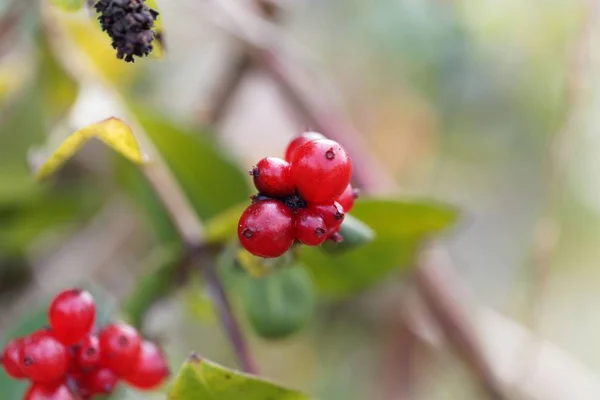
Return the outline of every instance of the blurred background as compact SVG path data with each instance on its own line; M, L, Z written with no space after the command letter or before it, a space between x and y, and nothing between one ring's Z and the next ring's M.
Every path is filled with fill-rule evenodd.
M242 51L250 45L273 45L304 78L299 84L326 120L333 111L357 129L348 139L349 149L379 175L367 182L371 194L436 200L460 209L459 223L441 235L459 281L446 283L458 286L493 369L511 398L558 399L598 398L600 383L600 313L596 309L600 291L600 181L598 177L600 154L600 5L592 0L371 0L278 1L279 15L267 23L249 0L158 0L165 45L164 54L128 64L116 59L108 37L100 31L89 8L67 13L49 1L2 0L0 7L0 341L45 324L45 308L53 294L69 286L83 286L96 294L104 320L134 316L144 333L162 344L175 371L191 350L232 368L237 364L200 280L193 277L158 290L138 287L166 254L163 244L173 228L151 209L158 204L133 166L98 142L90 142L49 182L37 184L30 173L37 149L91 123L113 116L141 122L159 150L167 149L195 162L182 166L184 192L192 199L203 198L206 187L220 188L223 197L206 200L201 217L208 218L246 198L250 179L237 177L265 155L281 155L290 139L315 124L298 118L289 94L268 70L254 65L245 72L223 115L214 116L214 105ZM462 357L408 316L415 289L412 274L403 269L348 297L319 297L315 314L303 331L284 340L268 341L245 329L262 374L322 399L481 399L487 396ZM24 385L0 376L4 399L20 399ZM165 398L165 394L141 395L121 389L114 399ZM198 143L198 152L188 145L189 136Z

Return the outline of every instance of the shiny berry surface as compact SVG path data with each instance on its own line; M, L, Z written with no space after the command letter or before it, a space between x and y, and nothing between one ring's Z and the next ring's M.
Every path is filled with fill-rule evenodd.
M56 385L45 385L37 383L33 383L29 388L24 396L23 400L75 400L76 398L70 391L68 387L64 384Z
M240 218L238 225L238 235L240 242L244 248L254 255L267 258L278 257L287 251L292 245L295 239L294 218L293 211L283 203L275 200L265 200L253 203L244 211Z
M305 132L291 141L286 150L285 155L285 160L289 162L291 161L293 156L295 152L300 146L309 141L320 139L326 139L323 135L317 132Z
M141 340L140 336L136 329L124 323L116 323L107 326L100 332L99 339L101 358L101 365L112 370L118 375L123 375L129 373L134 367L140 352Z
M37 332L30 336L23 339L23 345L20 349L19 358L21 369L24 375L35 382L42 383L48 383L57 381L65 377L69 364L69 356L67 348L48 332Z
M7 343L5 347L1 356L1 363L7 375L15 379L22 379L26 377L26 376L21 369L20 364L20 360L19 356L21 349L23 345L23 340L19 338L11 341Z
M317 211L310 209L301 209L297 211L295 222L296 236L297 240L304 244L311 246L317 246L323 243L327 238L328 229L322 216Z
M75 364L80 368L86 369L90 369L95 367L99 365L100 361L100 346L98 337L92 335L88 335L80 342L75 351Z
M253 177L254 184L257 190L262 194L273 197L285 197L293 194L295 189L290 174L290 166L288 162L282 159L274 157L268 157L260 160L254 168L249 172Z
M141 351L136 365L132 372L124 377L125 382L138 389L145 390L151 390L156 388L166 381L169 375L169 368L163 353L154 343L147 341L143 341L141 347Z
M50 324L57 339L66 345L71 345L80 341L91 329L93 325L95 317L95 304L93 298L89 292L77 289L71 289L63 292L56 296L49 307L48 315Z
M344 220L345 214L343 207L337 202L330 204L310 204L309 209L313 210L317 213L323 217L325 224L329 230L340 226Z
M119 382L119 378L114 372L107 368L100 368L91 372L84 377L83 381L83 385L87 391L91 392L92 394L105 395L112 393Z
M355 201L358 197L358 189L354 189L350 183L348 185L342 194L337 198L337 202L341 205L346 213L348 213L352 210Z
M350 181L352 173L352 163L347 151L336 142L328 139L320 139L307 142L296 149L291 160L291 173L292 179L300 195L308 202L324 204L333 202L343 193Z

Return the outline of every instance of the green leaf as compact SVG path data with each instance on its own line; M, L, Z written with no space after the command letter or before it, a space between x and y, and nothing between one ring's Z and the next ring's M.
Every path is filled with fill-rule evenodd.
M264 338L271 339L281 339L289 336L301 330L309 321L313 313L315 305L315 289L311 278L307 270L302 266L297 264L276 269L264 277L254 278L247 274L243 285L242 303L245 312L252 326L257 334Z
M162 154L171 169L200 217L205 220L215 216L224 211L244 201L248 202L249 191L248 180L242 173L237 165L219 149L216 143L204 132L196 130L186 130L157 115L134 107L135 113L144 127L148 135Z
M146 267L144 270L144 276L137 281L135 288L133 292L123 306L123 312L128 318L130 323L136 327L140 327L145 313L154 302L168 293L174 284L174 275L181 262L183 255L183 250L179 244L175 243L167 246L161 247L152 252L144 263Z
M376 236L374 240L362 246L337 254L331 254L319 248L303 246L299 249L299 258L310 270L321 293L331 297L343 297L364 290L382 280L393 270L409 267L421 241L454 223L457 216L456 210L444 205L427 202L415 202L395 200L366 199L358 201L352 211L352 215L374 229Z
M51 3L57 7L65 11L73 12L78 10L84 5L85 1L86 0L51 0Z
M353 248L358 247L374 240L376 233L368 225L349 214L347 214L341 227L340 233L343 238L342 243L336 243L329 241L327 241L323 244L322 249L332 254L338 254Z
M181 368L171 388L168 398L170 400L236 400L240 399L249 400L306 400L310 398L301 393L251 375L231 370L193 355Z

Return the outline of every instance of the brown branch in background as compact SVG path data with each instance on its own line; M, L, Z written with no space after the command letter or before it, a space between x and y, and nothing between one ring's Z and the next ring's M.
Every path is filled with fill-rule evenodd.
M13 33L21 21L21 19L25 13L35 2L35 0L13 0L5 12L0 17L0 56L3 56L8 50L7 48L10 44Z

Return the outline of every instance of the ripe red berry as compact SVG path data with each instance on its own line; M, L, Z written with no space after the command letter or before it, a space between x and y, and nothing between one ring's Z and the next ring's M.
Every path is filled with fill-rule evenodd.
M341 236L340 231L341 225L330 230L328 234L328 238L327 239L336 243L342 243L344 239L342 235Z
M135 328L123 323L117 323L106 326L100 333L99 339L101 358L101 365L110 369L118 375L123 375L129 373L134 367L140 352L141 339L139 334Z
M337 202L330 204L313 204L309 205L309 209L313 210L323 217L325 224L330 232L334 228L339 227L342 223L344 219L345 215L344 208Z
M95 367L99 365L101 356L100 349L99 340L97 336L91 335L87 335L80 343L77 347L75 351L75 361L76 365L80 368L86 369L90 369Z
M342 194L338 197L337 201L343 208L346 213L350 212L354 205L355 199L358 198L358 189L354 189L350 183L348 185Z
M45 385L37 383L33 383L29 388L24 396L24 400L74 400L75 397L70 391L66 384L52 385Z
M112 393L119 381L119 377L114 372L107 368L99 368L87 374L83 378L82 387L87 391L96 394L106 395Z
M297 149L299 147L305 143L309 141L320 139L326 139L323 135L317 132L306 132L292 140L288 146L285 153L285 161L291 162L293 155Z
M66 345L71 345L78 342L91 330L95 317L95 306L93 298L89 292L77 289L71 289L63 292L57 295L50 305L48 314L50 324L57 339Z
M27 376L22 372L20 365L20 360L19 356L21 348L23 345L23 341L20 337L11 341L6 345L0 358L0 364L2 364L6 374L14 379L22 379Z
M350 181L352 173L352 163L347 151L336 142L328 139L319 139L304 143L294 152L291 162L291 173L292 179L300 195L309 202L322 204L334 202L344 191Z
M238 226L238 237L243 247L251 253L257 256L268 258L281 256L291 247L295 239L294 218L293 211L282 202L275 200L264 200L251 204L243 213L240 218Z
M301 243L312 246L317 246L323 243L327 238L327 233L328 229L323 218L316 210L310 209L299 209L296 214L295 225L296 233L296 237Z
M124 377L125 382L138 389L145 390L151 390L161 385L170 374L167 362L162 352L157 345L148 341L143 341L139 358L135 367L132 372Z
M23 373L34 382L45 383L56 382L64 377L69 366L69 356L67 348L61 343L48 331L38 331L28 337L24 337L22 347L20 348L19 357L20 366Z
M254 168L249 172L253 177L255 187L262 194L273 197L284 197L293 194L295 189L290 174L290 166L288 162L279 158L273 157L268 157L260 160Z

